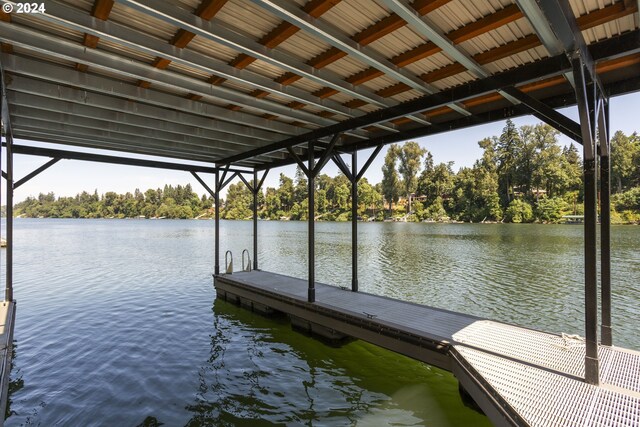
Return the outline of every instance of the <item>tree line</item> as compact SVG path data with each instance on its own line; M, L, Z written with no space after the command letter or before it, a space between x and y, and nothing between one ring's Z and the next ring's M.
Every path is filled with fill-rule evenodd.
M192 190L191 185L173 187L166 184L163 189L148 189L144 193L137 189L132 193L118 194L114 192L107 192L100 196L96 190L93 194L85 191L73 197L55 197L54 193L42 194L37 197L29 197L14 206L14 215L35 218L41 217L52 218L134 218L138 217L153 218L175 218L186 219L209 215L213 204L213 198L205 196L200 197Z
M516 127L509 119L501 134L478 142L483 154L471 167L464 167L455 172L453 162L435 164L432 154L413 141L390 145L382 167L383 181L372 185L365 177L358 182L358 216L362 219L382 220L392 218L414 221L442 221L557 222L566 214L583 214L582 161L576 146L562 147L558 142L558 132L546 124ZM15 214L31 217L121 218L126 217L207 218L212 216L213 198L205 196L199 197L189 185L122 194L108 192L101 196L84 192L74 197L55 198L52 193L28 199L16 205ZM611 139L612 200L612 222L640 222L640 137L635 133L628 136L618 130ZM293 178L280 174L277 188L269 187L258 193L258 213L261 218L277 220L306 220L308 216L308 188L306 176L298 168ZM316 178L315 207L317 220L345 221L350 219L351 211L350 181L340 172L335 178L322 173ZM226 200L221 200L221 218L226 219L251 219L253 210L253 195L243 182L229 185Z

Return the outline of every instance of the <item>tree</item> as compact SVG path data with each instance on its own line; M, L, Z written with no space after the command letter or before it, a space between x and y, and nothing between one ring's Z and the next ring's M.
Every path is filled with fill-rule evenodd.
M285 211L291 210L293 203L293 180L282 173L281 172L279 181L280 185L277 191L281 208Z
M631 136L626 136L623 132L617 131L611 139L611 153L610 155L612 179L615 184L615 192L618 193L629 189L633 186L640 185L640 173L638 170L640 167L640 139L635 131Z
M308 186L306 176L300 168L301 167L297 167L294 181L295 185L293 191L293 201L300 204L304 200L308 198Z
M392 205L398 201L400 189L399 184L398 174L396 170L396 163L398 155L398 147L396 144L392 144L389 148L385 157L382 169L383 174L382 185L382 192L384 197L388 204L389 211L389 215L391 215Z
M533 211L531 205L524 201L519 199L514 199L509 206L505 212L506 221L515 223L530 222L533 220Z
M417 174L420 168L422 158L427 152L427 150L421 147L415 142L409 141L397 150L398 166L398 171L403 179L403 189L409 203L408 212L411 212L411 194L416 190L417 182Z
M499 137L496 146L496 151L498 163L500 193L508 204L511 200L513 189L513 184L515 179L518 153L521 143L520 136L514 123L508 119L502 133Z

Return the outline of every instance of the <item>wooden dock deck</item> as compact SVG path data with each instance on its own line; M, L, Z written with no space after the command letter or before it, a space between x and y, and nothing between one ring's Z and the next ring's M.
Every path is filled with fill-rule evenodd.
M547 333L440 309L360 292L355 292L316 282L316 303L307 303L307 281L265 271L251 271L215 276L217 297L241 304L248 308L265 313L276 311L288 314L295 325L328 338L355 337L452 372L479 406L495 425L556 426L640 426L640 353L622 348L602 346L598 348L601 370L600 386L584 383L585 342L576 337Z
M0 303L0 415L0 427L4 426L4 415L6 411L6 407L8 400L8 390L10 379L11 363L12 351L13 333L15 321L15 302L10 302L4 301Z

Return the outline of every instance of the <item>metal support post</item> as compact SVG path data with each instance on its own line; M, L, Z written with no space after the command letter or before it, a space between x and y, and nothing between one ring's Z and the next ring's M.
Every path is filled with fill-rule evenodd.
M611 301L611 262L610 229L611 220L610 213L610 148L608 136L609 134L609 122L608 99L600 113L598 122L601 159L600 165L601 187L601 300L602 308L601 331L601 344L608 346L612 346Z
M220 199L219 195L220 191L220 181L219 170L220 169L216 168L215 173L215 190L214 197L215 225L215 247L214 254L215 252L214 274L219 276L220 272L219 258L220 252L219 224L220 218L219 219L220 210L219 212Z
M576 98L579 112L584 154L584 220L585 280L585 333L586 343L585 366L585 382L595 385L599 385L598 333L597 272L597 252L596 231L597 223L596 170L597 156L594 133L595 125L593 118L596 96L588 93L587 88L584 65L579 55L575 55L572 61L576 86Z
M0 171L2 168L1 169L2 162L2 132L0 132ZM2 103L0 100L0 120L2 117ZM2 187L1 182L1 177L0 180L0 201L1 199L1 191ZM7 298L7 290L5 290L5 302L8 301ZM1 228L2 230L1 224L1 220L0 223L0 236L2 235ZM3 79L2 75L0 75L0 79ZM0 273L1 271L1 264L0 262ZM6 135L5 138L6 140Z
M258 176L257 171L254 170L253 175L253 186L252 190L253 194L253 269L256 270L258 269L258 193L259 189L258 184Z
M2 132L0 129L0 171L2 168ZM2 120L3 116L3 112L4 104L1 99L0 102L0 120ZM2 73L0 73L0 86L4 85L3 77L4 79L4 77ZM0 199L1 201L1 196L2 190L1 192L2 187L1 178L0 176ZM1 220L0 223L0 236L2 235L1 228L2 230L1 224ZM7 297L6 293L7 293L5 290L5 301L7 301L6 297ZM2 266L0 261L0 275L1 273L1 266ZM5 139L7 138L5 135ZM6 127L6 123L5 126Z
M351 185L352 209L352 283L351 287L353 292L358 292L358 259L357 218L358 196L357 189L358 181L357 174L358 176L357 159L357 150L352 151L352 162Z
M597 314L597 253L596 230L597 224L596 189L596 159L584 159L584 189L585 193L584 200L584 212L585 224L584 228L585 268L585 331L586 341L585 380L591 384L599 384L599 363L597 349L597 327L598 323Z
M7 244L6 247L6 278L5 301L13 301L13 155L12 150L13 138L10 132L8 132L6 140L6 148L7 158L6 162L7 166L6 189L6 228L7 226L6 237Z
M308 175L308 256L309 260L308 261L308 302L312 303L315 302L315 193L315 176L313 172L314 168L314 146L313 141L310 141L308 145L308 169L310 172Z

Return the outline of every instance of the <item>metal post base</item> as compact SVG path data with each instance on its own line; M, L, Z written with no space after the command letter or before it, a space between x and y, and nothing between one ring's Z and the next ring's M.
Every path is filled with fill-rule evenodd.
M357 280L352 280L352 291L354 292L358 292L358 280L356 279Z
M601 328L601 344L607 346L612 346L612 326L602 325Z
M592 385L599 385L599 359L586 356L585 359L585 382Z
M315 301L315 288L311 288L309 289L308 290L308 302L310 303L314 303Z

